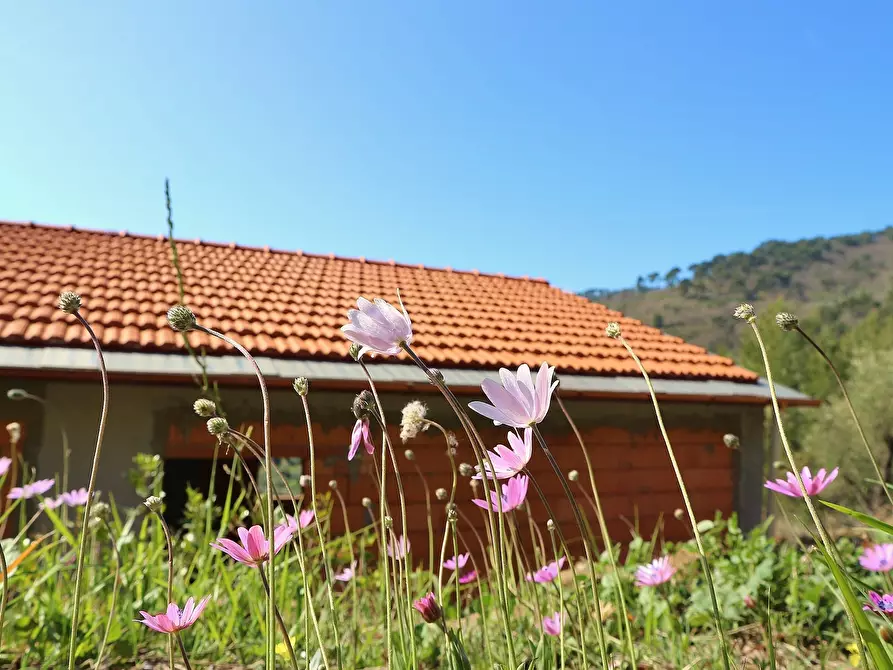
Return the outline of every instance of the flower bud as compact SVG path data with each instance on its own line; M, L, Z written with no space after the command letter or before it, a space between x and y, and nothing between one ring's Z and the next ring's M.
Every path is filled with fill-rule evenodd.
M299 483L302 488L306 488L311 487L312 483L312 478L308 475L301 475L299 479Z
M474 473L474 468L470 464L466 463L460 463L458 470L459 474L465 477L471 477Z
M12 422L7 424L6 428L8 432L10 442L14 445L18 444L21 439L21 425L17 422Z
M883 641L889 644L889 643L893 642L893 630L888 626L882 626L880 629L880 636Z
M436 601L434 594L430 592L426 595L413 603L413 608L417 610L421 615L424 621L428 623L437 623L443 616L442 610Z
M81 298L78 294L68 291L60 294L58 305L59 309L64 312L70 314L74 314L80 310L82 303Z
M207 428L209 433L218 437L226 434L229 429L228 421L224 418L220 417L213 417L207 421Z
M676 508L673 513L673 515L677 520L681 521L683 520L685 516L685 512L680 508Z
M372 504L372 500L368 497L363 497L361 501L362 506L366 508L371 508Z
M359 344L355 343L352 343L349 348L349 354L351 358L355 361L359 361L361 348Z
M217 410L216 405L212 400L201 398L194 401L193 409L198 416L206 418L213 417L216 413Z
M455 503L448 503L446 507L447 515L447 520L452 523L456 522L458 518L458 511L457 507Z
M446 434L446 439L448 447L455 450L458 446L458 440L454 432L448 431Z
M196 318L192 310L184 305L175 305L168 310L167 315L168 322L172 329L178 332L186 332L192 330L196 325Z
M27 398L29 394L22 389L13 388L8 390L6 394L8 399L15 401L22 400Z
M444 383L444 376L442 372L437 368L430 368L430 372L435 381L440 383Z
M554 521L550 518L551 519L548 519L546 524L547 530L551 532L555 530L555 525Z
M785 331L792 331L799 327L799 319L793 314L785 312L781 312L776 315L776 323L778 327Z
M295 391L298 395L303 397L308 395L309 389L309 380L305 377L299 377L294 379L293 383L293 387Z
M737 450L740 446L740 440L737 435L731 434L725 434L723 437L723 441L726 447L730 449Z
M411 461L415 461L415 456L413 450L409 449L408 449L406 450L405 450L404 454L407 460Z
M146 498L143 504L149 511L154 513L158 513L162 510L163 503L162 499L156 496L150 496Z
M391 529L393 526L393 520L391 516L387 515L384 518L384 525L385 529Z
M746 608L751 609L755 609L756 605L755 601L751 595L748 594L743 597L743 603Z
M443 501L447 500L448 494L445 488L436 488L435 495L438 501Z
M335 490L338 488L338 484L336 480L333 479L328 482L328 485L331 490Z
M609 322L605 330L606 335L611 338L615 339L620 337L622 333L620 326L618 322Z
M579 477L579 472L576 470L571 470L568 474L568 478L571 482L575 482L578 481Z
M374 406L374 396L370 391L364 390L355 397L352 406L352 412L357 419L363 419L368 418L371 413Z
M754 307L750 304L746 303L742 303L734 310L733 314L734 318L743 320L751 324L756 318Z

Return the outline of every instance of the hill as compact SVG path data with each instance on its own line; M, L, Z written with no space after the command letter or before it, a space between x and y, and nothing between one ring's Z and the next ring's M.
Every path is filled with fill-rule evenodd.
M859 321L886 298L893 284L893 226L880 231L823 238L805 239L793 242L767 241L752 251L716 256L711 260L691 265L686 272L678 267L641 276L636 287L615 291L593 289L583 292L584 296L719 353L732 354L737 347L738 334L731 321L731 311L741 302L760 304L780 301L802 316L822 310L845 325Z

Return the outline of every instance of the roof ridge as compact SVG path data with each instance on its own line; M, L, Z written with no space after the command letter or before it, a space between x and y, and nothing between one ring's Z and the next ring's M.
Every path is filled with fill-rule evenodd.
M448 273L486 277L545 284L566 293L575 294L559 287L553 287L547 279L539 277L505 275L505 273L482 272L476 269L468 270L458 270L449 266L443 267L397 262L391 259L385 261L361 257L343 256L332 253L317 253L298 250L274 249L266 245L262 246L245 245L232 242L221 242L180 238L174 237L176 244L194 244L200 246L217 247L324 259L345 261ZM114 231L66 225L40 223L33 221L19 221L0 219L0 225L6 225L105 235L111 237L126 237L151 240L166 241L169 236L132 233L126 230Z

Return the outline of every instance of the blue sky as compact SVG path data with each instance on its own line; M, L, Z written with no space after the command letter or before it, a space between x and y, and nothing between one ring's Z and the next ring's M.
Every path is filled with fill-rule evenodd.
M754 246L767 238L789 239L881 228L893 223L893 109L892 4L884 2L705 2L333 1L304 2L15 3L5 8L0 29L0 218L157 234L164 231L163 179L172 178L176 226L183 237L539 276L571 290L631 285L639 275Z

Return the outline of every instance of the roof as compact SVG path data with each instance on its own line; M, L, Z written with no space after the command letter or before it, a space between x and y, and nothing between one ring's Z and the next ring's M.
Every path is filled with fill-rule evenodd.
M638 375L637 368L619 343L603 334L608 321L619 321L625 336L654 378L758 382L757 375L703 349L541 280L342 257L178 239L177 246L185 284L186 301L203 324L237 338L251 353L275 359L344 360L349 346L339 329L359 295L394 300L398 288L413 322L416 352L433 366L487 370L548 361L564 374L616 376ZM82 311L107 351L183 352L180 338L165 321L167 308L180 302L168 238L0 221L0 286L6 287L0 306L0 341L1 345L89 347L85 331L56 308L59 292L72 289L83 297ZM232 353L223 343L192 332L190 340L213 356Z

